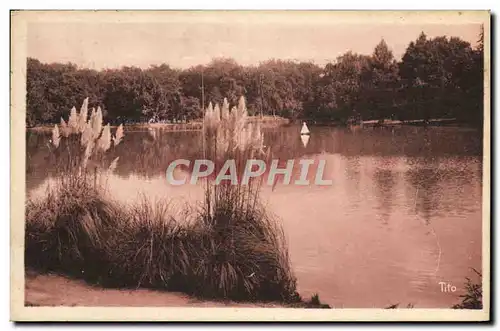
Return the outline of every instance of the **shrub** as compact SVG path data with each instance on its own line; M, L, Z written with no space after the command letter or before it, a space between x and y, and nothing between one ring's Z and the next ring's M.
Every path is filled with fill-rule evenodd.
M218 204L215 218L209 219L204 214L186 215L186 220L180 222L169 216L167 203L159 201L153 204L145 199L133 205L124 206L103 196L102 192L82 180L79 186L64 187L59 186L42 200L29 201L26 210L26 245L25 256L26 266L43 271L56 271L65 273L107 286L118 287L145 287L180 291L202 297L239 300L280 301L292 301L296 299L295 280L291 274L282 234L274 223L262 213L235 213L234 208L224 208ZM230 218L230 222L220 221Z
M82 276L93 281L98 281L103 275L103 271L108 263L105 252L107 248L109 234L115 227L117 222L123 218L121 209L104 199L101 193L85 181L79 181L70 186L58 186L54 189L42 200L29 200L26 206L25 247L25 265L44 270L53 270L62 271L75 276Z
M288 301L296 297L296 281L291 271L285 239L282 230L266 211L259 200L259 191L262 184L262 178L252 178L248 184L243 184L238 180L243 174L238 172L236 180L237 186L229 182L214 183L213 179L207 179L205 189L205 203L201 215L205 227L210 229L212 233L209 239L214 242L208 247L216 247L205 260L203 267L205 283L204 292L210 296L217 292L217 288L223 288L224 296L233 298L246 297L257 299L273 298ZM263 138L259 123L248 122L248 115L244 97L241 97L237 106L229 110L229 104L225 98L222 107L209 105L204 115L203 136L204 154L215 163L215 174L226 160L231 159L235 161L236 169L242 170L248 159L260 157L268 161L270 150L264 151Z
M105 188L104 180L109 173L115 170L118 161L118 157L111 161L106 158L106 153L112 146L115 147L122 141L124 134L122 124L117 129L114 136L111 135L111 130L109 124L103 126L103 116L100 108L92 109L89 117L88 112L88 98L86 98L83 103L79 114L74 107L72 108L67 122L62 118L58 127L57 123L52 130L52 137L50 141L53 148L53 155L56 159L56 174L58 179L62 185L69 186L77 185L82 180L89 181L93 181L94 187L100 186L101 190Z
M56 125L53 130L52 143L64 165L61 169L61 179L56 187L43 199L28 201L26 206L25 265L39 270L63 272L108 286L146 287L179 291L207 298L295 302L299 300L282 230L263 207L258 198L260 184L253 180L247 186L235 185L215 185L207 181L204 204L197 210L186 209L182 220L174 219L169 212L169 205L164 201L150 201L147 197L131 205L121 205L107 196L104 185L96 185L97 177L104 178L114 166L106 164L104 154L112 144L116 146L123 135L123 129L118 129L113 140L108 126L102 128L102 113L93 111L87 122L86 100L79 115L73 108L67 123L61 119L61 129ZM203 133L206 153L218 160L233 156L240 162L262 152L262 136L259 128L247 126L244 98L236 110L229 114L227 100L220 115L218 108L207 110Z
M466 277L465 290L466 288L466 294L460 296L462 299L461 303L455 305L451 308L458 309L483 309L482 298L482 286L481 282L477 283L473 283L470 278ZM482 274L473 268L472 270L482 279Z

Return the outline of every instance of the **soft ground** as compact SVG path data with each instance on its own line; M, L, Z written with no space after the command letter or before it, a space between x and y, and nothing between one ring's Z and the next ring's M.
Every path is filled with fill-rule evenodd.
M156 291L144 289L108 289L89 285L83 281L69 278L64 276L53 274L41 274L27 271L25 277L25 306L32 306L129 306L144 307L151 306L174 307L184 306L197 307L276 307L276 304L261 303L243 303L199 300L181 293Z

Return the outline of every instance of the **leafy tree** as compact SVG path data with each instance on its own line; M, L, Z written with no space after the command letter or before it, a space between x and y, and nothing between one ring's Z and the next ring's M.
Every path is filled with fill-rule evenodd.
M345 122L348 118L357 114L366 102L362 98L363 88L362 74L368 70L369 66L369 57L349 52L347 53L338 57L335 64L328 63L325 67L323 76L317 85L316 94L316 106L318 109L318 114L321 119L328 120L335 120Z
M372 55L368 60L368 65L363 68L365 69L361 74L361 89L362 93L361 100L362 106L359 110L363 119L376 119L395 118L398 114L396 107L396 94L399 89L399 76L397 63L394 58L393 54L390 50L383 38L380 43L376 46Z
M201 116L200 110L210 102L221 103L226 96L231 106L236 105L240 96L245 95L250 115L276 115L294 119L346 122L353 117L363 119L379 119L391 118L403 120L441 118L455 118L461 122L481 126L483 118L483 96L484 30L480 31L477 48L456 37L444 37L428 38L423 32L409 44L400 62L395 60L391 50L383 39L377 44L370 55L357 54L349 51L322 68L313 63L272 59L255 66L242 66L229 58L216 58L206 65L199 65L183 70L175 69L165 64L147 68L127 67L97 71L78 67L72 63L64 64L58 63L46 64L29 57L27 61L27 125L59 122L60 117L86 97L90 97L90 107L100 106L107 120L112 122L160 120L193 120Z
M443 118L463 117L464 112L470 111L470 104L475 98L469 92L471 88L471 76L477 75L482 76L482 72L478 68L474 68L474 54L470 44L458 38L437 37L430 40L422 33L415 43L411 42L400 64L400 72L404 88L407 92L407 113L410 118L421 118L427 120L433 117Z

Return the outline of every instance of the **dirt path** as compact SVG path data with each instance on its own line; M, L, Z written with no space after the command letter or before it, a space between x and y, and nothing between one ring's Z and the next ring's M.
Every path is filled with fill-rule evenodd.
M181 307L185 306L196 307L275 307L279 306L275 304L244 303L205 301L199 300L181 293L156 291L144 289L107 289L89 285L81 280L77 280L58 275L52 274L43 275L27 272L25 280L25 304L36 306L120 306L150 307L152 306L173 307Z

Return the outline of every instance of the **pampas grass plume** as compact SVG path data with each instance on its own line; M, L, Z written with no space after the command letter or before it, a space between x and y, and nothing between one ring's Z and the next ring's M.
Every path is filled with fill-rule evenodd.
M93 140L99 138L100 135L102 130L103 120L102 112L100 107L98 107L96 112L91 122Z
M124 135L123 130L123 126L124 125L120 124L117 129L113 138L114 147L115 146L116 146L121 142Z
M60 142L60 133L57 124L55 124L53 129L52 132L52 144L57 148L59 146Z
M229 104L226 98L225 98L221 109L217 103L213 109L211 101L206 110L204 118L204 131L205 139L210 141L214 136L217 143L216 152L218 156L229 151L238 149L241 153L248 150L254 151L263 152L263 135L260 127L260 123L256 123L248 122L248 114L245 99L242 95L239 100L237 107L233 107L229 112Z
M88 162L89 159L93 151L95 145L93 140L90 140L87 144L85 150L82 160L81 167L82 169L86 169Z
M214 113L213 115L215 123L218 123L220 121L221 117L221 112L219 104L216 104L214 108Z
M86 147L92 139L92 134L93 134L91 125L90 121L86 123L85 122L85 127L82 133L81 140L81 144Z
M61 116L60 123L60 130L63 137L68 137L70 133L70 129L69 129L67 124Z
M80 111L78 122L78 131L81 133L83 133L86 128L88 113L88 98L89 97L85 98Z
M104 128L102 132L102 134L98 141L98 147L101 151L105 152L106 151L110 148L111 142L111 134L109 122Z
M221 112L221 119L225 121L229 119L230 113L229 108L229 104L227 98L224 98L222 107Z
M70 133L76 133L78 132L79 122L79 117L75 107L73 107L70 112L70 115L68 121L68 127L70 131Z

